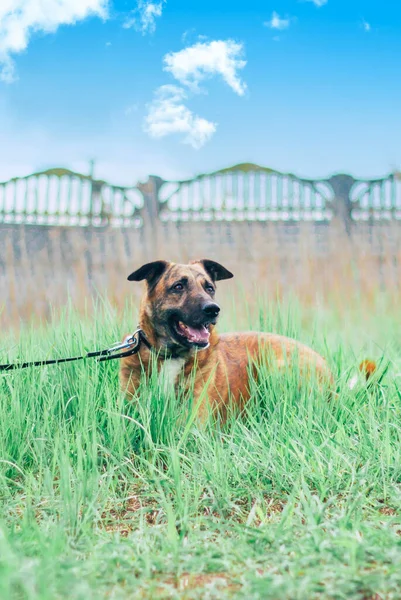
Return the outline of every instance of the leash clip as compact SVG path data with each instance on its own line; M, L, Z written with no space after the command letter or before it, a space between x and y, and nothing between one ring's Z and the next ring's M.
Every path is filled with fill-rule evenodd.
M123 343L118 342L109 348L107 351L108 354L111 355L121 350L130 348L131 349L135 349L138 345L140 341L140 336L138 335L141 331L140 327L133 333L128 337L127 337Z
M140 349L141 342L144 342L146 346L150 347L142 331L139 327L135 332L128 337L123 343L118 343L106 350L104 355L99 358L99 362L131 356L138 353ZM123 352L119 351L123 350Z

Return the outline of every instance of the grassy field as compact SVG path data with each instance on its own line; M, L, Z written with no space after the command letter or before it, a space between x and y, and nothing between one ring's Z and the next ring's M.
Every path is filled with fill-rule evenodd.
M315 390L297 386L294 373L284 378L262 369L259 385L255 385L247 414L222 426L212 422L200 429L184 409L191 398L164 398L155 381L142 390L140 404L128 404L118 392L118 364L89 361L0 375L0 598L22 600L152 598L218 598L275 599L354 598L362 600L401 597L401 403L400 320L381 297L364 312L357 299L350 299L348 311L338 314L326 308L302 309L294 303L277 305L260 302L257 308L247 311L239 304L224 310L220 330L248 327L285 333L312 345L326 356L336 376L338 397L329 403ZM122 321L105 302L81 319L72 308L43 327L22 328L19 339L2 332L0 361L60 357L108 346L136 326L136 313L128 308ZM350 392L346 384L355 366L365 355L380 360L375 386L360 385Z

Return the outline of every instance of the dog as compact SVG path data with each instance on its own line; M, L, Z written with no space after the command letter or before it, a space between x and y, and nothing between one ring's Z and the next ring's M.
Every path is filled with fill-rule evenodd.
M144 265L129 275L128 281L146 281L146 290L140 306L139 326L147 341L146 347L141 347L138 353L121 359L120 382L122 389L130 397L135 395L143 375L149 374L151 369L156 367L162 379L171 387L182 385L193 390L195 405L200 398L198 417L204 421L210 408L224 420L230 405L242 410L250 396L250 366L262 358L281 370L295 364L302 376L314 375L320 386L333 387L334 378L324 358L312 349L293 339L271 333L244 332L218 335L215 328L221 308L215 301L216 282L232 278L233 274L222 265L212 260L204 259L184 264L180 264L159 260Z

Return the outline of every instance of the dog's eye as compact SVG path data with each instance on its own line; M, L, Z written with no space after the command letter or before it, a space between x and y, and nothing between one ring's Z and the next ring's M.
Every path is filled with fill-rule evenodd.
M206 288L206 291L210 293L214 293L214 289L213 286L209 285L206 285L205 290Z
M174 285L172 289L176 291L181 291L185 288L184 287L182 283L178 283Z

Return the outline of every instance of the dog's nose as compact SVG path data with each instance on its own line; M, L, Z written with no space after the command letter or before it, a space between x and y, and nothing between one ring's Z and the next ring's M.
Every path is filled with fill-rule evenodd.
M215 303L211 303L204 306L203 311L207 317L213 318L217 317L220 311L220 307L216 304Z

